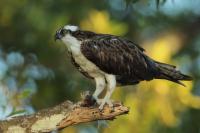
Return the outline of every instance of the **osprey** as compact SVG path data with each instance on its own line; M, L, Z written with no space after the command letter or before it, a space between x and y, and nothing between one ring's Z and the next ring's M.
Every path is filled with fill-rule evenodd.
M59 39L65 44L70 54L72 62L80 72L86 76L86 77L94 79L96 83L96 89L93 95L94 99L100 104L99 108L101 111L106 103L111 107L113 107L112 103L110 98L117 85L133 85L145 80L148 81L155 79L164 79L183 85L179 80L192 80L192 78L188 76L183 74L177 70L175 66L159 62L154 60L149 57L144 53L144 49L137 45L133 42L127 39L118 36L106 34L100 34L89 31L80 30L77 26L67 25L58 30L55 35L55 40ZM98 99L99 94L106 88L107 92L103 99Z

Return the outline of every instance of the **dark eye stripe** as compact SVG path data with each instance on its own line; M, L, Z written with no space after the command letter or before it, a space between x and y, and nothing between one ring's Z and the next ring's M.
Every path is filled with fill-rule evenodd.
M67 32L66 31L65 29L62 29L60 33L63 35Z
M68 30L68 33L71 34L73 32L70 30Z
M71 35L72 31L71 30L63 29L59 32L63 35L64 35L68 33L70 33Z

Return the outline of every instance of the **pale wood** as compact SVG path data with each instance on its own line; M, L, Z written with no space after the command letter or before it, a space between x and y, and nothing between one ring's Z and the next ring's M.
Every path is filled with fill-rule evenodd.
M74 104L75 103L69 102L71 101L66 101L54 107L38 111L38 112L32 115L20 116L12 118L12 119L0 121L0 132L7 133L27 133L48 132L61 129L70 126L82 123L100 120L112 120L116 118L114 117L121 115L126 114L129 112L129 108L124 106L119 102L114 102L114 108L111 108L106 105L102 111L99 110L98 107L93 101L91 103L91 97L87 96L84 100Z

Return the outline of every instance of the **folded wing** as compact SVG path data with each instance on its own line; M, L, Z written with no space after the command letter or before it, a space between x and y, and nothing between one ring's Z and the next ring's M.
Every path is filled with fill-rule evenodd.
M151 64L151 59L147 58L147 56L143 53L144 49L135 44L129 40L123 39L117 36L103 35L99 35L97 36L92 38L92 39L85 41L82 42L81 47L81 51L87 59L94 63L97 66L103 71L107 73L116 75L117 76L122 79L125 79L133 81L149 80L153 79L155 72L156 72L152 66L148 65Z

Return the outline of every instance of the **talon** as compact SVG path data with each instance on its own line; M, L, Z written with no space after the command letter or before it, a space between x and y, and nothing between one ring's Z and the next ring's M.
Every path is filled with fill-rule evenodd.
M93 96L93 99L95 99L95 102L99 105L101 105L103 99L99 99L99 98Z
M110 112L114 112L114 108L113 104L108 106L111 108Z
M103 112L103 107L102 109L100 108L99 107L99 112L103 113L101 112Z
M113 104L111 100L108 100L106 103L108 104L110 108L113 108Z
M114 108L113 104L111 100L110 100L106 102L109 106L111 108L110 112L114 112Z
M103 109L105 105L105 104L109 104L107 105L111 108L111 112L115 111L114 110L114 107L112 101L111 100L107 100L107 101L104 99L98 99L96 102L100 105L99 108L99 110L103 110Z
M103 110L105 103L103 100L99 107L99 110Z

